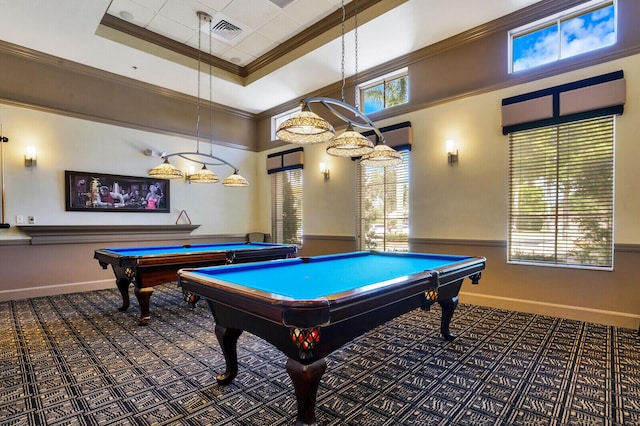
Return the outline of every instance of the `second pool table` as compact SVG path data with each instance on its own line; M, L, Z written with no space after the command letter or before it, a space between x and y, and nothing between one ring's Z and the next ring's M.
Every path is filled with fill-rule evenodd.
M286 368L294 387L298 406L297 425L315 425L315 401L321 377L327 367L325 357L348 342L381 324L416 308L428 309L434 302L442 306L441 333L445 339L452 340L456 336L448 328L458 301L458 293L465 277L469 277L474 284L478 283L486 261L481 257L410 253L395 253L367 251L351 253L219 267L179 270L179 284L192 293L200 295L207 300L215 321L215 332L226 362L226 371L216 377L220 384L229 383L238 373L236 342L244 329L272 344L288 357Z
M150 318L150 298L153 292L153 286L177 280L177 271L181 268L189 268L281 259L295 257L297 252L297 246L293 244L228 242L223 243L184 245L131 247L100 249L95 251L94 256L104 270L111 265L116 278L116 284L121 294L123 303L119 310L124 311L129 308L129 285L134 284L134 292L140 306L141 314L139 325L147 325Z

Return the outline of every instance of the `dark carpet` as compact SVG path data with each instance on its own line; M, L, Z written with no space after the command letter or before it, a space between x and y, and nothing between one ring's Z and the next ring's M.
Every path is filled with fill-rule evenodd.
M637 331L582 322L461 304L455 313L451 329L460 336L453 342L445 342L439 335L440 308L427 312L416 310L372 330L331 355L319 390L316 411L320 425L640 425L640 346ZM217 386L215 374L224 371L224 361L213 331L214 322L205 302L190 310L175 283L157 287L151 300L152 318L148 327L137 326L138 311L135 299L128 313L117 312L121 299L116 289L0 303L0 425L289 425L295 422L296 402L283 355L261 339L244 332L238 343L240 373L230 386Z

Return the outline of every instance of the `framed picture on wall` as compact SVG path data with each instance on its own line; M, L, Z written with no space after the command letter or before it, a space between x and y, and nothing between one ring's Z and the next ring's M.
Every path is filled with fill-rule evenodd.
M70 171L65 171L65 191L66 211L132 212L169 213L170 209L170 191L169 180L143 177L124 176L90 172Z

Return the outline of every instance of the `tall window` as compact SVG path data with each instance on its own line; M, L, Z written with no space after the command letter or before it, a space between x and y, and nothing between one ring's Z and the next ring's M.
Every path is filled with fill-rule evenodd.
M302 245L302 169L288 170L271 174L272 223L272 242L279 243Z
M510 203L508 260L512 262L592 268L612 269L613 265L614 116L599 118L514 133L510 134Z
M511 51L510 72L516 72L549 63L614 44L616 40L615 0L593 0L582 5L553 16L513 30L509 32Z
M407 67L403 69L360 85L357 95L360 99L361 108L366 115L375 112L398 105L409 103L409 97L408 88L409 82Z
M358 234L359 246L361 250L372 249L386 251L408 252L409 246L408 242L409 232L409 151L401 151L403 163L395 167L371 167L363 166L358 162L357 170L358 206Z

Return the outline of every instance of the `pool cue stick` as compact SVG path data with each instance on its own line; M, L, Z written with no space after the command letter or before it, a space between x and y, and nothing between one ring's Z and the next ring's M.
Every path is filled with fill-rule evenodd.
M2 180L1 193L1 201L0 199L2 205L1 214L2 223L0 223L0 228L9 228L11 224L5 223L5 188L4 165L4 156L3 151L4 143L8 142L8 138L4 137L2 131L2 127L0 124L0 179Z

